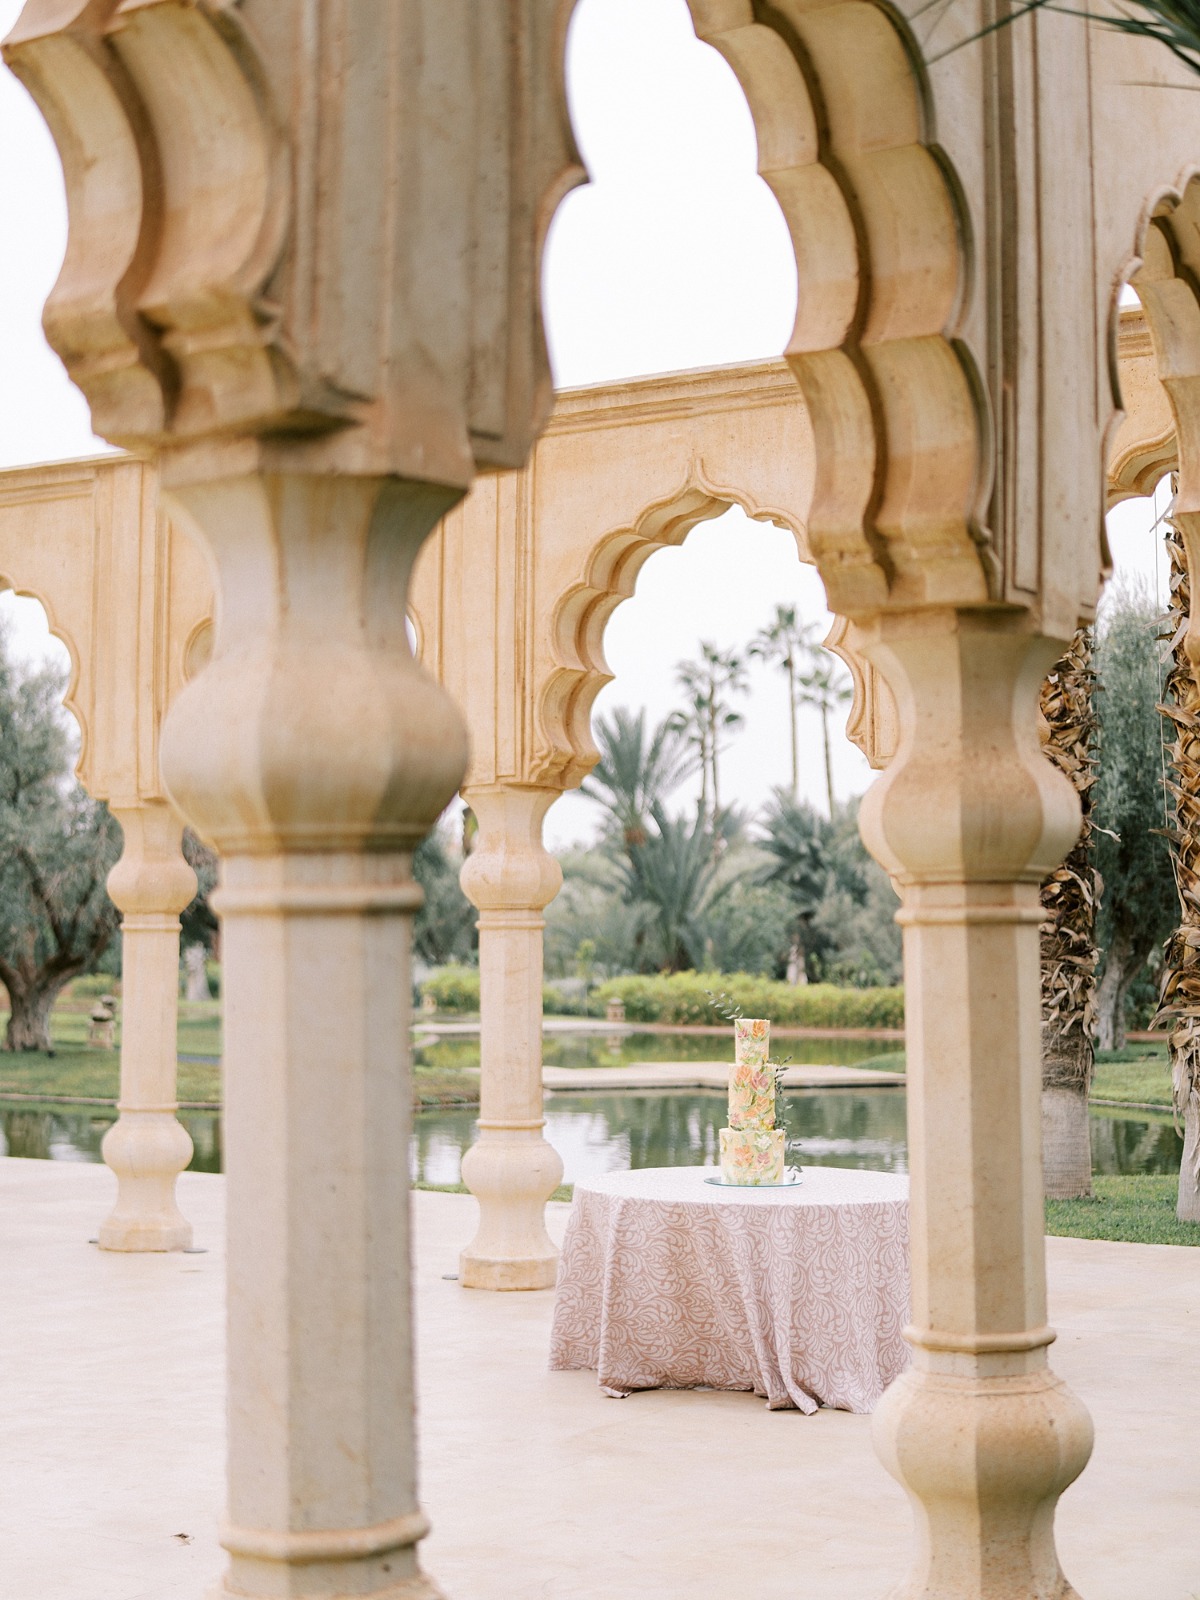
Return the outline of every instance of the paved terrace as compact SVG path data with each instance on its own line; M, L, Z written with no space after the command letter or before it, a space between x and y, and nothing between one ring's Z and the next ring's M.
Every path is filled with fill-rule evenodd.
M864 1600L884 1595L904 1570L910 1523L902 1494L875 1462L867 1418L770 1412L752 1396L677 1391L606 1400L589 1374L545 1371L551 1294L483 1295L445 1280L472 1228L470 1197L415 1194L424 1500L435 1524L425 1560L452 1600L742 1600L754 1593L817 1600ZM198 1600L222 1564L216 1533L222 1493L221 1362L223 1179L185 1173L179 1194L206 1254L148 1258L104 1255L86 1243L107 1206L112 1177L97 1165L0 1160L0 1242L5 1302L0 1357L6 1379L0 1409L0 1594L7 1600ZM1082 1481L1064 1497L1058 1523L1064 1567L1085 1600L1191 1600L1200 1593L1200 1453L1195 1446L1195 1396L1200 1390L1200 1250L1049 1240L1055 1366L1084 1398L1097 1422L1098 1448ZM562 1232L567 1208L555 1207L552 1228Z

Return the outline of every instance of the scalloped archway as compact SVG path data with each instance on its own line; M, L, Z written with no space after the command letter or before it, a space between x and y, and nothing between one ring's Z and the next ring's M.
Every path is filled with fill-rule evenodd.
M978 604L995 588L995 568L985 552L982 506L989 485L977 397L981 387L964 348L950 337L969 277L964 241L970 236L947 161L935 149L917 46L892 8L856 0L813 8L793 3L769 6L746 0L688 0L697 34L725 56L744 90L758 134L760 173L776 197L790 229L801 289L796 321L785 355L806 401L814 437L814 484L808 523L810 546L832 610L854 618L889 605Z

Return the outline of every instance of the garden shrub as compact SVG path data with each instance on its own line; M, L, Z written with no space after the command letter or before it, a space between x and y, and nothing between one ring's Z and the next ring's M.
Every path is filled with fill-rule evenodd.
M439 1012L462 1013L478 1013L480 1008L480 977L477 968L457 966L449 966L429 977L420 987L421 996L430 995L436 1000Z
M555 984L545 984L543 988L543 1015L581 1017L603 1015L603 1006L592 993L585 998L584 993L577 989L566 990Z
M119 992L119 984L111 973L101 971L84 974L72 980L65 990L65 997L71 999L95 999L104 994Z
M480 979L478 969L452 965L436 973L417 986L415 1000L418 1007L422 998L428 993L436 999L439 1013L478 1015L480 1008ZM545 984L543 988L543 1014L558 1016L604 1016L604 1004L595 990L585 1000L582 993L563 989L554 984Z
M864 1029L901 1028L905 1020L902 988L842 988L828 984L795 985L748 974L682 972L668 975L630 976L608 980L596 992L601 1002L616 997L624 1001L627 1021L686 1024L709 1024L720 1021L709 1000L709 991L725 994L745 1015L770 1018L777 1026Z

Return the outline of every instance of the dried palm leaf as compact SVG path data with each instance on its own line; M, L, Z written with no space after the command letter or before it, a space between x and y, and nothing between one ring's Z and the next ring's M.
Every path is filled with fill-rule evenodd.
M1151 1025L1171 1023L1169 1039L1175 1109L1179 1118L1200 1100L1200 687L1186 651L1186 632L1190 611L1190 583L1182 540L1177 529L1168 522L1164 539L1170 560L1170 602L1164 637L1168 643L1170 664L1161 711L1172 727L1174 737L1168 751L1173 773L1167 787L1176 807L1173 825L1164 830L1169 841L1181 906L1181 922L1166 943L1158 1009ZM1194 1153L1192 1179L1200 1185L1200 1142Z
M1092 637L1089 629L1081 629L1043 684L1040 703L1044 752L1079 792L1083 816L1079 838L1065 861L1042 885L1041 965L1043 1034L1043 1082L1047 1087L1068 1086L1085 1091L1092 1074L1092 1039L1098 954L1095 943L1096 908L1101 886L1091 859L1090 791L1096 779L1095 674L1092 661Z

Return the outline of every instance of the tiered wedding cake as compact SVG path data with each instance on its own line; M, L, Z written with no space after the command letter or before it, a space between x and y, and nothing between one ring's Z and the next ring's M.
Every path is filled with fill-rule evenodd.
M766 1019L735 1019L735 1062L730 1079L728 1106L729 1126L719 1130L721 1179L728 1184L746 1186L783 1183L784 1179L785 1133L776 1127L775 1073L768 1061L770 1025Z

